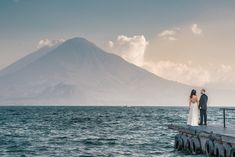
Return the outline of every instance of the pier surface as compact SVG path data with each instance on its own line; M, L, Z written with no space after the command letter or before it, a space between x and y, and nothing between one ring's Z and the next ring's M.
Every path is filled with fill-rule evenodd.
M172 124L168 126L170 129L183 132L187 130L188 131L190 132L205 133L211 134L212 133L214 134L227 136L234 137L235 139L235 125L230 125L225 128L221 125L206 125L208 126L204 125L195 126L183 125L174 125Z
M201 125L197 126L181 125L173 125L173 124L168 126L169 128L170 129L178 131L178 132L192 135L197 136L203 136L208 138L212 138L222 142L227 142L235 145L235 126L233 125L231 125L225 128L221 125L207 125L209 126Z

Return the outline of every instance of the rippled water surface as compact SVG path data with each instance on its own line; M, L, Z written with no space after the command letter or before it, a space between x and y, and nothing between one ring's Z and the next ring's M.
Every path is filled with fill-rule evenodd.
M167 125L172 123L177 124L186 123L187 112L187 108L163 107L0 107L0 156L87 156L167 156L190 156L183 153L177 152L173 149L175 132L167 128ZM217 108L209 108L208 112L209 124L222 124L222 111ZM234 117L234 112L230 111L227 114L229 123L235 122Z

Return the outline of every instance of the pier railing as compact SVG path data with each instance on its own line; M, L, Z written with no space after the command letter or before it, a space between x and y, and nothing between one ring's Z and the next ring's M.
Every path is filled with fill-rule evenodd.
M219 109L223 110L223 125L225 129L226 127L226 110L235 110L235 108L221 108Z

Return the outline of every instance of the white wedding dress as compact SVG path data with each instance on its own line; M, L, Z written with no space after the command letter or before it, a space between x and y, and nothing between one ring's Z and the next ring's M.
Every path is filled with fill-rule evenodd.
M199 111L198 107L197 102L191 102L191 105L188 116L187 125L196 126L198 126L199 120Z

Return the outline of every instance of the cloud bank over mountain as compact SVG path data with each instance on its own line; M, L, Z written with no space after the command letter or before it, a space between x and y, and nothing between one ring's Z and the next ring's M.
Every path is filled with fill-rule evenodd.
M47 39L41 39L38 43L37 48L39 49L45 47L52 47L60 44L64 42L66 40L61 38L62 39L58 39L52 40L45 38Z
M230 75L233 69L230 65L223 65L225 64L217 65L210 65L207 67L197 66L193 66L193 62L189 62L184 64L180 63L177 63L167 60L163 61L160 61L156 63L146 63L144 68L154 73L155 74L164 78L167 78L171 80L175 80L175 81L190 85L200 86L202 87L206 85L206 84L224 81L229 81L231 82L232 80Z
M128 37L124 35L119 35L116 40L117 41L109 41L109 47L112 48L112 52L120 56L129 62L141 67L142 66L144 65L144 56L146 48L147 47L149 43L143 35L137 35L132 37Z
M208 43L208 38L206 40L207 32L203 33L203 29L196 23L195 23L186 27L175 27L163 30L157 34L155 40L149 40L143 35L137 35L131 36L119 35L116 41L109 41L109 51L110 51L120 56L127 61L143 68L161 77L166 79L175 81L193 86L204 86L202 87L212 86L213 83L217 85L213 87L219 89L225 84L231 84L223 86L226 88L229 87L229 89L235 89L234 75L232 75L234 69L232 65L228 63L224 62L216 63L211 63L209 60L203 64L200 62L206 59L202 53L209 48L211 44ZM206 43L207 41L207 45L203 44L203 45L197 43ZM204 51L202 46L206 46ZM186 50L190 50L188 54ZM195 62L195 59L200 60Z

